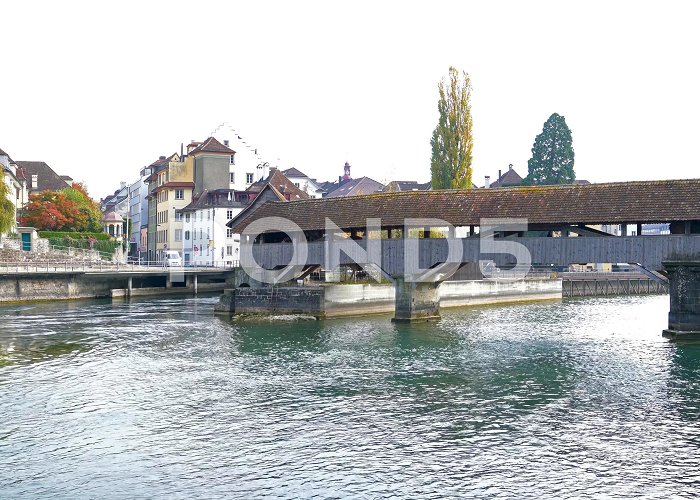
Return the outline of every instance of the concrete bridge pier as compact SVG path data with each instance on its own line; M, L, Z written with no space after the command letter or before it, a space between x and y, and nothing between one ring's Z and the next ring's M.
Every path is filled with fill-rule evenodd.
M198 291L198 277L195 273L194 275L189 275L185 277L185 280L186 288L192 290L194 295L197 295Z
M394 280L396 294L395 299L395 314L391 322L402 323L436 320L440 318L439 305L439 297L438 288L442 282L406 282L403 277L396 277Z
M688 339L693 340L700 340L700 261L672 261L663 263L669 275L670 310L669 315L668 328L662 332L664 337L676 340Z

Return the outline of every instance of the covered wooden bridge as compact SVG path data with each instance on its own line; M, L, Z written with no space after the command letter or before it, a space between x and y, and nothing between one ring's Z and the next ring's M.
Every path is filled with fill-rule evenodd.
M688 179L576 185L385 193L353 197L265 203L252 213L244 212L228 223L234 232L243 234L242 245L249 245L256 262L265 269L274 269L294 264L308 267L328 265L329 242L348 240L357 243L356 249L345 244L339 263L360 263L373 239L381 241L381 270L396 280L397 296L405 296L409 305L415 303L416 291L438 286L446 274L434 273L433 284L407 283L402 279L407 261L414 257L422 269L435 268L449 261L449 247L456 239L461 248L460 263L489 259L500 265L514 264L517 256L500 250L484 252L483 241L487 231L491 239L517 243L529 251L531 263L564 265L572 263L605 262L633 263L655 271L671 271L671 293L674 297L674 267L661 265L669 260L689 262L700 260L700 179ZM675 313L672 299L671 329L683 330L687 324L700 325L700 309ZM431 307L399 311L397 297L397 318L415 319L438 312ZM669 224L669 234L644 235L647 224ZM307 251L303 262L298 261L298 249L301 242L306 242ZM620 235L615 236L601 229L612 225L621 227ZM494 218L511 220L497 222Z

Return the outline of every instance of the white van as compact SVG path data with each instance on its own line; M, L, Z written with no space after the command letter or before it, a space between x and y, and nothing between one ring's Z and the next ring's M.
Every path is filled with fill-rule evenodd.
M182 267L182 260L178 252L169 250L164 252L163 265L167 267Z

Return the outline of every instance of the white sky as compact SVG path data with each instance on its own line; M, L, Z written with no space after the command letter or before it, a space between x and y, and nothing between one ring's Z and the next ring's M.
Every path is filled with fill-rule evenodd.
M366 175L378 180L429 180L430 135L437 122L437 83L451 64L470 73L473 82L474 180L479 185L512 162L521 176L526 174L531 145L551 112L563 114L573 134L577 178L599 181L697 177L700 104L699 21L700 3L690 1L638 2L533 2L423 2L416 7L407 2L152 2L40 2L0 0L0 146L16 160L45 160L59 173L87 182L91 194L98 199L117 188L120 180L135 182L140 168L162 155L179 151L180 143L206 138L221 122L228 122L272 164L297 168L321 180L338 178L345 160L351 162L353 178Z

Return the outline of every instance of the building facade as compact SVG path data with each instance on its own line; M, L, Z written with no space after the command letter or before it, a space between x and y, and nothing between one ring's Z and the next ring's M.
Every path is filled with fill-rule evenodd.
M233 234L231 229L226 226L227 222L234 218L246 207L246 203L236 199L236 191L227 189L220 189L211 191L206 190L196 195L191 204L183 210L185 223L183 236L184 240L183 261L185 265L212 266L230 266L239 261L240 247L240 235Z

